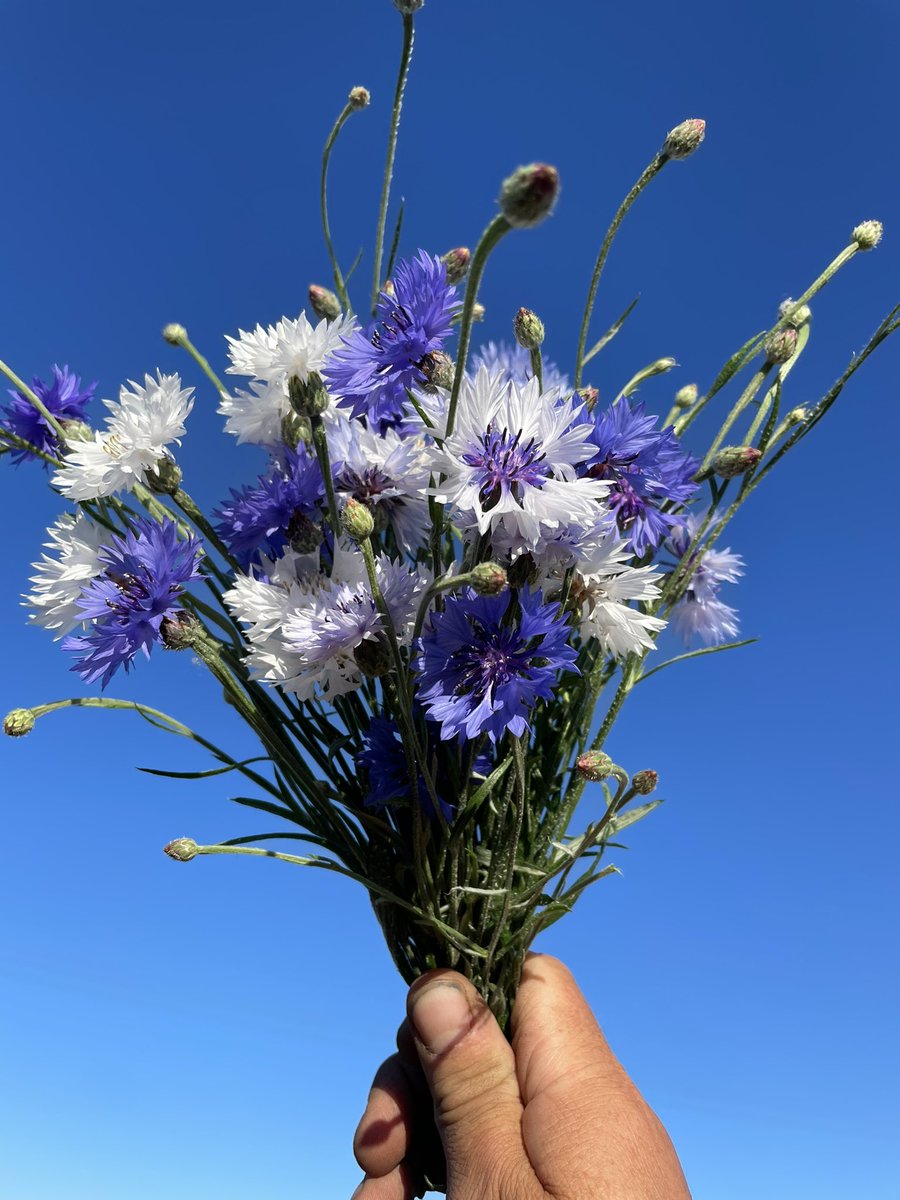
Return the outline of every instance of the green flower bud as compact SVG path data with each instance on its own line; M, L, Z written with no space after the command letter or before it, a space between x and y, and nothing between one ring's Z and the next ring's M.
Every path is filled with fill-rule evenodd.
M197 854L199 848L197 843L192 838L182 837L173 840L164 847L164 852L171 858L180 862L187 862L192 860Z
M188 336L186 328L182 325L178 323L168 323L162 330L162 337L170 344L176 346L182 346L187 340Z
M92 441L94 432L89 424L83 421L73 418L60 420L67 441Z
M883 235L883 224L875 219L863 222L854 228L851 235L853 241L855 241L860 250L870 250L878 245Z
M764 342L765 360L767 365L778 365L789 361L793 354L797 344L798 334L796 329L789 325L776 331Z
M315 314L321 319L334 320L341 314L341 304L336 294L323 286L315 284L310 284L308 291L310 305Z
M372 514L366 505L350 497L345 503L341 515L342 527L349 537L355 541L362 541L371 536L374 530L374 520Z
M391 666L391 653L387 642L381 638L367 639L362 641L353 651L354 661L362 674L370 678L378 678L386 674Z
M6 716L3 723L3 730L6 735L12 737L23 737L31 732L35 724L35 717L32 710L25 708L17 708L10 711Z
M490 596L502 593L507 585L507 573L503 567L493 562L484 562L475 566L471 573L471 585L476 594Z
M193 648L203 632L200 622L189 612L185 610L179 610L174 615L164 617L159 628L160 638L167 649L178 651Z
M286 535L292 550L299 554L308 554L314 552L323 541L323 531L321 527L300 511L296 510L292 516L287 526Z
M291 376L288 381L288 389L290 401L294 410L298 415L310 418L319 415L328 408L329 399L327 389L320 375L316 372L310 372L305 382L297 376Z
M281 424L281 435L283 443L292 450L296 450L301 441L308 443L312 441L312 432L311 423L308 417L292 410L283 416Z
M696 383L686 384L675 393L674 402L675 407L685 409L691 407L696 401L698 397L698 387Z
M603 780L613 773L614 765L610 757L601 751L588 751L579 756L576 761L576 768L579 774L585 779L592 782Z
M502 214L511 226L521 228L535 226L551 212L559 192L559 176L556 168L546 164L531 164L519 168L503 181L499 199L499 204Z
M457 247L444 254L441 259L446 268L446 277L449 284L457 284L463 280L467 274L471 258L471 251L466 247Z
M633 789L639 795L650 795L655 789L658 782L658 774L655 770L649 769L636 772L632 777L631 784Z
M663 159L682 159L694 153L704 139L705 133L705 120L694 118L682 122L668 133L660 153Z
M418 364L427 386L433 389L441 388L448 389L452 388L456 365L450 356L443 351L435 350L426 354Z
M156 468L145 470L145 480L148 487L154 493L164 495L173 495L178 491L182 478L182 472L173 459L164 456L157 461Z
M712 461L712 471L721 478L730 479L746 473L756 465L762 457L762 451L752 446L728 446L719 450Z
M545 331L543 323L534 312L523 307L517 311L513 324L514 336L519 345L528 350L538 349L544 341Z
M348 97L348 102L354 111L358 111L363 109L369 105L370 101L370 94L368 89L363 86L355 86L350 91Z

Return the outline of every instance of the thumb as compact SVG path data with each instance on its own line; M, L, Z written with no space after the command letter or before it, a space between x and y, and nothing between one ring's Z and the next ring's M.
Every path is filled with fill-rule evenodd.
M522 1137L522 1104L512 1048L473 985L460 974L445 969L427 973L411 987L408 999L408 1013L422 1070L433 1100L435 1120L443 1144L447 1165L448 1195L464 1200L490 1195L528 1198L543 1195L524 1149Z

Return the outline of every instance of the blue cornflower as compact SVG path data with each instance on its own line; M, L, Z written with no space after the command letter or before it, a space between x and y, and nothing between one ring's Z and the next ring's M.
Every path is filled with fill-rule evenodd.
M481 366L485 366L492 377L501 376L504 382L512 382L523 386L532 376L531 357L529 351L517 344L490 341L480 348L470 361L469 370L473 377ZM544 392L558 387L560 394L566 393L569 388L568 378L562 373L554 362L544 359L542 363L542 382Z
M214 514L217 519L216 530L234 557L245 567L260 552L273 559L280 556L292 535L291 525L302 517L316 519L324 492L324 486L318 462L301 445L295 450L285 449L280 461L275 462L269 472L259 477L257 484L231 490L231 500L221 504Z
M340 403L351 409L354 417L362 417L380 433L403 422L408 388L421 387L425 380L419 365L426 354L442 349L451 331L451 322L456 310L456 288L447 283L445 264L421 250L417 258L399 262L392 280L393 294L383 291L379 296L375 321L365 333L357 330L344 339L345 347L333 354L324 373L329 385L340 397Z
M97 385L93 382L82 390L80 377L70 374L67 366L53 365L53 382L45 383L37 377L33 378L32 389L52 415L62 422L69 420L85 420L85 408L92 398ZM0 419L10 431L45 453L55 455L59 452L58 439L45 418L24 395L15 390L9 390L9 398L0 414ZM12 461L17 464L29 459L38 461L37 456L27 450L13 449L11 453Z
M430 624L421 641L416 667L420 675L418 698L432 720L440 723L442 740L458 736L471 740L484 733L495 743L507 730L518 737L528 729L528 719L538 698L551 699L559 671L575 670L576 653L568 643L570 628L558 602L544 603L539 590L509 591L497 596L477 596L471 588L449 598L443 611L431 614Z
M630 542L636 555L641 558L647 551L656 549L672 528L684 519L675 513L662 511L662 504L682 505L693 495L697 486L693 478L699 464L682 449L671 426L659 431L655 427L659 417L645 414L643 402L632 404L625 398L610 406L593 413L594 431L591 439L599 450L587 467L589 476L610 481L611 487L607 501L615 516L620 529Z
M687 589L671 611L669 619L673 630L681 635L686 646L697 636L707 645L717 645L737 636L739 629L738 612L718 598L722 583L735 583L743 573L744 562L741 556L733 553L728 549L707 548L700 553L699 562L697 548L691 552L688 561L696 564ZM666 545L680 563L684 561L700 525L700 519L691 513L673 529ZM715 514L710 524L717 520Z
M77 603L81 620L94 622L87 634L68 636L62 643L63 648L78 656L74 669L88 684L100 679L104 688L120 666L129 671L139 650L148 658L154 643L160 641L160 627L165 617L175 617L179 610L178 599L183 585L199 576L200 542L193 536L181 540L176 522L169 520L160 523L140 519L125 536L113 536L111 543L99 552L101 573L85 586Z

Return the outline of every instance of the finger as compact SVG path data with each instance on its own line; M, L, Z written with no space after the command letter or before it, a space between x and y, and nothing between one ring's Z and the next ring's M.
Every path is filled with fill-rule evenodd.
M399 1054L395 1054L382 1063L375 1075L365 1110L354 1135L353 1148L358 1165L369 1175L377 1177L384 1176L395 1170L408 1153L413 1137L413 1098L408 1069L401 1061Z
M351 1200L412 1200L416 1195L416 1188L409 1170L405 1164L401 1164L388 1174L378 1177L366 1176L351 1196Z
M435 1119L447 1158L448 1192L463 1199L489 1193L491 1181L503 1178L510 1194L522 1200L536 1193L537 1183L523 1148L521 1126L523 1111L512 1048L472 984L458 973L443 970L427 973L409 989L408 1011L421 1067L433 1100Z

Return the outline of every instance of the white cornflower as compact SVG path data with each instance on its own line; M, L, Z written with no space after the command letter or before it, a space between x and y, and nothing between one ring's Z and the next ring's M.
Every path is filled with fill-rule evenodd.
M644 613L632 606L632 601L652 601L659 597L658 581L663 575L649 567L633 567L628 563L633 553L618 535L614 524L598 524L574 551L574 563L577 573L573 579L572 594L579 606L577 612L582 639L595 638L605 652L619 658L644 649L655 649L652 633L658 633L667 625L664 620Z
M606 481L577 477L577 467L595 453L589 439L594 426L577 420L578 405L572 400L560 400L555 390L541 393L536 379L522 385L489 374L483 366L473 380L463 382L453 431L440 448L431 451L431 471L446 478L434 492L440 501L450 505L463 525L473 526L482 534L501 528L510 536L517 536L535 548L547 532L572 523L590 523L598 514L597 504L610 489Z
M109 532L91 522L83 513L62 515L47 531L51 540L45 544L52 554L42 554L40 562L32 564L37 573L29 580L34 586L32 592L24 597L25 604L32 609L31 621L53 631L56 640L82 624L81 611L77 602L84 588L103 571L99 559L99 551L109 538Z
M292 410L287 390L283 382L271 384L253 379L250 392L238 388L233 396L223 397L218 412L226 417L225 430L236 436L238 443L248 443L273 448L283 442L282 431L283 418Z
M144 387L132 381L121 387L119 401L103 401L109 412L104 432L95 432L91 440L75 443L70 449L52 482L68 499L80 501L105 497L133 487L142 480L146 470L155 468L161 458L168 456L168 445L178 442L185 432L185 421L193 405L193 388L182 389L179 375L167 375L157 372L157 378L146 374Z
M231 365L227 369L228 373L252 377L270 383L284 383L292 376L298 376L304 383L311 372L321 372L329 356L343 345L343 340L357 328L356 319L350 315L342 316L331 322L324 318L314 326L302 312L296 320L284 318L275 325L265 328L260 325L251 333L240 330L237 338L227 337Z

